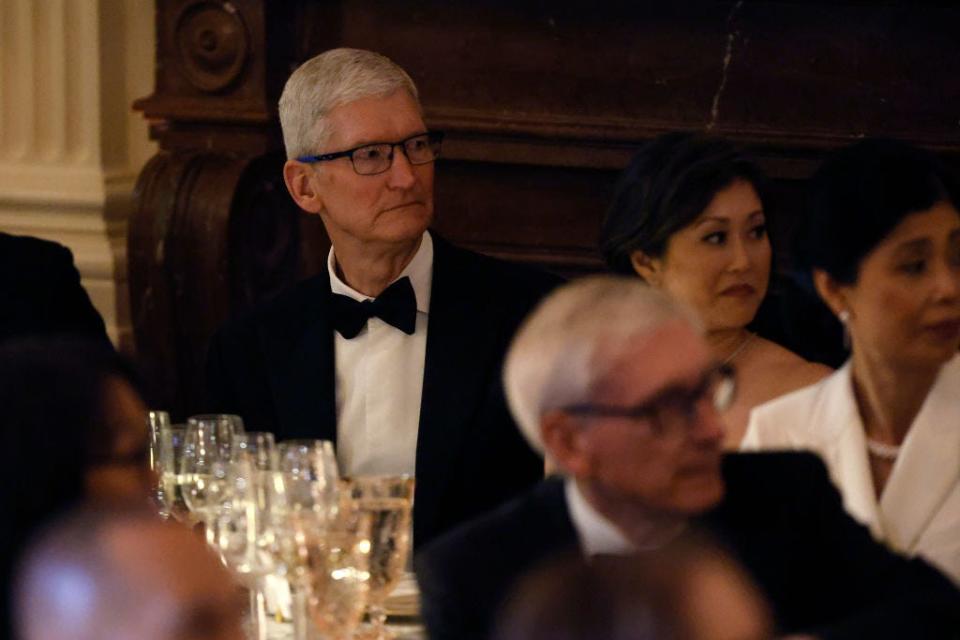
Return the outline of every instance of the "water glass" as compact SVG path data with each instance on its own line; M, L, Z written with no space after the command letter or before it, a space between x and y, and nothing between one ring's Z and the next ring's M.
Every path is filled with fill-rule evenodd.
M361 513L369 515L371 522L370 578L368 612L371 624L360 637L379 640L386 640L394 637L386 627L386 612L384 603L403 575L409 551L411 534L411 515L415 484L412 476L402 475L398 476L362 476L353 478L350 483L351 496L356 509Z

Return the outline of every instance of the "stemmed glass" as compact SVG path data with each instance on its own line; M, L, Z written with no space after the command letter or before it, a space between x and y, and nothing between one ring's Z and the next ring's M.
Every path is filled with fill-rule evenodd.
M195 520L191 519L190 512L183 495L184 477L181 470L183 446L185 437L186 426L181 424L163 426L159 429L156 462L156 471L159 475L161 489L157 492L162 504L160 512L161 516L167 518L172 517L179 521L189 525L194 524Z
M338 489L339 475L332 442L324 440L290 440L280 443L278 470L291 476L287 479L287 488L288 500L300 508L308 508L319 511L320 517L329 517L335 515L338 504Z
M280 443L278 469L280 473L274 483L274 490L280 494L275 499L274 516L283 534L279 541L292 597L294 636L297 640L307 639L307 587L301 565L303 558L297 555L297 537L301 529L309 524L309 531L319 531L338 515L339 497L339 482L336 459L331 442L320 440L292 440ZM300 521L299 528L290 528L293 521Z
M345 640L351 638L361 621L369 592L371 552L371 520L369 515L353 511L341 511L325 523L307 513L293 514L288 524L293 531L302 579L300 587L306 601L306 611L323 640Z
M152 499L160 516L164 519L168 519L170 515L164 496L164 486L162 482L163 471L160 459L161 433L163 429L170 426L169 414L165 411L151 410L147 414L147 422L149 441L149 467L153 475L154 485Z
M273 435L264 431L234 435L231 461L228 468L229 496L212 525L214 546L228 566L234 571L249 590L254 639L262 640L266 639L266 619L262 583L262 579L275 570L273 549L275 542L270 517L272 491L268 490L277 461Z
M374 476L353 478L350 483L351 494L355 508L371 517L371 539L370 584L368 600L368 613L371 623L359 637L372 640L388 640L395 637L385 626L387 616L384 604L389 595L403 575L410 544L411 512L414 494L414 479L410 476Z
M188 418L181 463L182 482L181 486L185 502L194 518L204 523L208 542L214 546L211 527L221 508L229 500L230 482L228 476L234 434L244 432L238 417L221 414L195 416Z

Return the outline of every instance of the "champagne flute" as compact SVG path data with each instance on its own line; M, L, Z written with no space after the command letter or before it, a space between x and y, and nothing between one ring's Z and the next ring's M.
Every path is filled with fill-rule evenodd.
M164 486L162 480L163 469L161 468L160 455L161 431L171 425L169 415L166 411L150 410L147 414L147 421L149 440L149 468L153 475L153 484L152 499L161 518L168 519L170 515L164 496Z
M159 431L158 440L158 452L157 463L161 487L160 496L163 502L163 510L160 514L167 513L166 517L172 517L179 521L189 525L195 524L196 520L192 518L183 494L184 490L185 478L181 471L182 455L186 426L181 424L163 426Z
M410 544L411 522L411 513L414 494L414 479L410 475L395 476L364 476L353 478L350 484L351 496L357 510L371 517L371 537L370 580L368 602L368 612L371 623L360 636L368 639L389 640L395 637L386 627L386 612L384 603L403 575Z

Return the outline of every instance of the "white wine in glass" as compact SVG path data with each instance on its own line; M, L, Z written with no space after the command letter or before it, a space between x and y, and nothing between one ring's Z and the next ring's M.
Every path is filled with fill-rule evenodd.
M349 484L355 508L371 518L370 592L368 598L368 610L371 626L364 631L360 637L381 640L386 640L394 637L385 626L386 614L384 603L403 575L410 547L411 513L414 494L414 477L405 476L385 476L355 477Z
M251 619L251 637L257 640L267 640L264 590L262 580L276 569L272 550L274 545L274 531L271 525L268 484L272 470L258 468L258 463L268 463L271 456L259 456L252 446L236 448L235 455L229 466L228 479L231 485L229 500L211 522L213 543L220 556L250 591ZM255 436L263 447L269 449L273 445L272 434L247 434L252 440Z
M363 514L339 514L334 522L321 523L316 519L307 520L318 528L302 527L297 536L302 571L305 575L307 610L314 626L324 640L345 640L353 638L367 604L371 576L369 564L371 559L370 519Z
M183 424L161 426L158 435L158 441L157 472L159 476L160 486L159 494L163 505L163 511L167 516L190 525L196 524L196 520L192 518L184 497L184 486L185 478L181 471L182 454L186 428Z

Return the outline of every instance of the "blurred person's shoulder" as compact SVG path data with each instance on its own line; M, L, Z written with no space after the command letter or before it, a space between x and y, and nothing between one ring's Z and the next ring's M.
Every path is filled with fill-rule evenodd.
M0 232L0 277L21 279L32 276L45 273L51 269L58 268L73 269L73 256L71 251L66 247L56 242L30 236L19 236ZM28 269L31 271L13 271L16 269Z
M479 517L458 526L429 544L418 556L432 564L443 564L443 560L459 556L468 548L475 561L482 563L487 560L480 552L487 548L504 550L508 547L530 545L550 545L546 539L539 539L534 534L545 528L554 533L566 543L574 540L565 500L562 479L550 478L540 482L528 491ZM510 538L502 536L508 532L517 532L518 536Z
M822 494L821 490L830 485L825 464L817 454L805 451L764 451L762 452L736 453L725 454L723 461L723 475L727 491L723 505L730 506L742 504L754 506L781 504L798 496L814 499ZM789 505L792 510L797 505Z

